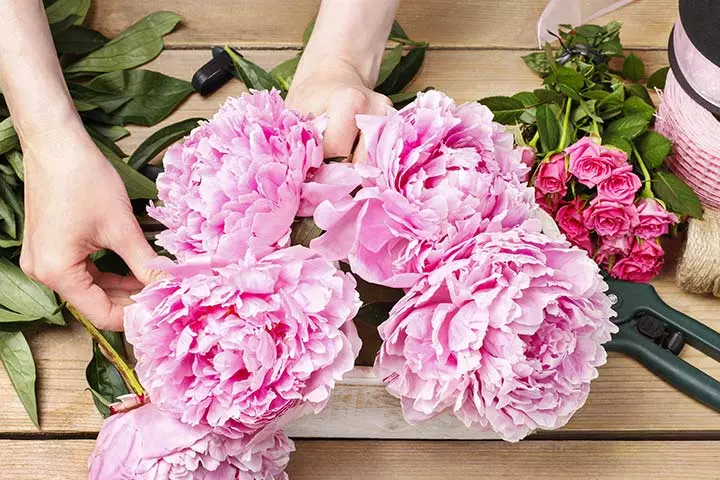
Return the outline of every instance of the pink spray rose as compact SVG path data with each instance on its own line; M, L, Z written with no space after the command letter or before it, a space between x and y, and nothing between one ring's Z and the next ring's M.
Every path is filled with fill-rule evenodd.
M387 116L358 116L358 125L364 136L368 162L354 166L363 179L362 187L351 201L339 202L325 201L315 210L315 223L327 232L310 245L332 260L348 259L354 273L370 282L400 288L410 287L426 272L431 271L448 248L488 229L508 229L527 220L533 208L532 191L521 179L527 175L528 168L520 162L520 152L513 149L513 137L499 124L492 122L492 112L486 107L475 102L458 106L450 98L440 92L419 93L414 103Z
M608 148L595 143L590 137L585 137L569 147L565 150L569 157L569 171L577 178L579 182L591 188L609 177L616 168L623 166L627 164L627 156L624 151Z
M645 239L653 239L668 234L670 225L674 225L678 222L678 218L672 213L667 211L657 200L650 198L642 198L637 202L638 218L638 223L634 230L634 234L639 237Z
M540 163L537 170L534 182L535 189L544 195L556 195L561 198L567 193L568 172L565 163L565 154L558 153L553 155L548 159Z
M616 236L622 236L626 235L634 229L638 222L638 216L636 207L631 204L629 205L612 201L606 201L595 198L587 209L582 213L587 229L596 231L598 235L607 237Z
M546 195L535 189L534 195L536 204L543 210L551 215L555 213L562 202L562 198L557 194Z
M164 158L165 170L157 180L159 198L163 205L150 208L149 213L168 228L158 236L158 243L181 260L197 254L216 254L231 258L242 258L248 249L256 255L263 255L288 244L291 225L299 209L306 175L313 169L321 167L323 162L322 133L326 123L324 119L311 120L285 108L279 92L274 91L255 91L227 101L209 122L202 123L182 142L170 147Z
M599 246L594 258L597 263L602 266L607 267L612 263L613 265L618 259L623 258L629 254L634 243L634 237L628 235L623 236L609 237L601 237L599 241Z
M506 232L481 234L456 251L445 263L414 286L392 310L388 320L378 328L383 342L375 364L376 370L386 383L390 393L400 398L405 417L412 425L449 410L468 426L497 432L506 440L517 441L537 429L554 429L564 425L587 398L591 380L597 376L597 367L605 363L606 355L602 345L617 328L609 319L613 314L598 267L584 252L561 239L552 239L542 234L515 229Z
M529 176L530 170L534 165L536 161L536 154L533 148L527 146L523 147L519 147L521 163L528 167L527 174L519 178L524 182L526 182L529 180Z
M624 280L636 282L649 282L659 274L664 262L664 252L658 240L656 239L638 239L635 243L629 255L615 263L610 273L613 277Z
M586 202L578 197L559 208L555 216L555 220L559 228L567 237L570 242L588 252L592 253L593 247L590 237L590 233L585 225L582 214L582 211L585 206Z
M249 441L244 439L232 440L213 433L209 426L193 426L180 422L176 417L151 403L125 413L113 415L105 421L89 461L89 480L158 480L162 479L185 480L226 480L231 479L254 480L286 480L287 476L284 471L294 447L293 443L281 430L273 434L263 432L262 436Z
M630 204L634 202L637 191L641 188L642 184L638 176L633 173L631 164L615 169L609 177L598 183L597 187L598 197L602 200L614 201L619 203Z
M148 285L125 310L125 329L128 340L134 346L139 377L153 401L191 425L208 425L229 436L254 432L283 417L288 420L303 413L303 404L317 412L323 408L336 381L352 368L361 343L352 320L359 309L360 303L353 275L343 273L316 252L300 246L280 250L258 260L251 257L228 265L208 265L201 259L181 265L163 267L171 276Z

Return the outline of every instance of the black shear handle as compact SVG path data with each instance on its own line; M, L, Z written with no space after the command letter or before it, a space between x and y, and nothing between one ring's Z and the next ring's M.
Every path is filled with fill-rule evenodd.
M620 352L628 355L636 359L654 373L678 389L715 410L720 411L720 382L675 355L671 352L659 346L646 337L640 334L630 324L622 324L618 333L614 335L612 341L605 345L607 350Z

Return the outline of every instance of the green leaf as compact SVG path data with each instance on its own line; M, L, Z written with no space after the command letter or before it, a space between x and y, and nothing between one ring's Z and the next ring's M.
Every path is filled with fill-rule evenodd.
M22 332L8 332L0 331L0 358L15 390L34 425L39 428L36 393L35 391L36 377L35 365L30 348Z
M235 76L242 80L248 89L267 90L274 88L278 90L282 90L282 86L278 80L272 75L254 63L246 59L242 56L238 54L227 45L224 49L232 59L234 67L233 72Z
M407 54L403 56L399 63L386 80L375 88L375 91L388 96L402 91L414 78L422 66L425 57L426 47L414 47Z
M529 107L538 105L541 102L535 93L525 91L527 92L520 92L515 94L510 98L520 101L524 107L529 108Z
M656 88L661 89L665 89L666 80L669 69L669 67L663 67L651 74L647 82L647 88L652 89Z
M99 49L94 51L81 59L65 68L65 73L96 73L113 72L133 68L148 62L156 57L162 50L164 46L162 37L173 30L181 20L180 16L171 12L155 12L140 20Z
M108 405L116 402L118 397L130 393L130 392L122 377L115 367L104 355L97 343L93 342L93 357L86 368L86 379L91 389L103 399L94 398L94 402L99 412L105 417L109 416L109 410ZM101 331L101 333L110 343L114 350L126 359L127 355L122 333L118 332Z
M61 325L66 324L59 311L59 306L54 294L51 290L26 276L17 266L5 258L0 258L0 304L13 311L24 315L33 316L37 318L44 318L50 323Z
M40 318L34 315L24 314L20 314L0 307L0 323L4 323L27 322L37 320Z
M15 217L12 210L8 204L0 196L0 226L2 226L3 230L10 238L15 239L17 238L17 233Z
M354 320L360 322L376 327L380 325L388 319L390 313L396 302L375 302L363 305L359 310Z
M623 76L628 79L634 82L638 82L644 75L645 69L644 64L641 59L631 52L626 58L623 65Z
M155 183L131 167L121 160L109 158L109 160L124 182L128 195L130 199L153 199L157 198L157 190Z
M111 113L118 109L130 101L132 97L128 95L124 95L117 92L106 93L97 91L82 85L71 83L67 84L70 93L74 100L93 106L93 108L99 108L107 113Z
M75 25L80 17L77 15L71 15L58 22L49 25L51 33L54 41L57 37L57 36L68 30L71 26Z
M645 116L637 114L625 116L611 122L604 131L602 135L615 136L629 140L631 140L639 136L647 130L650 121Z
M697 196L691 188L682 180L678 177L668 172L662 171L657 171L653 173L652 182L652 188L655 193L668 207L673 212L680 215L685 215L696 218L701 218L703 213L702 206Z
M481 99L478 102L488 107L494 114L494 120L500 123L508 125L517 123L519 118L526 109L526 108L520 100L509 97L495 96Z
M132 123L144 126L152 126L165 118L195 90L189 82L169 77L158 72L143 70L130 70L126 71L107 73L96 77L86 85L95 92L131 97L132 99L121 107L109 114L95 111L82 114L87 118L91 118L106 124L121 125Z
M577 91L571 87L565 84L561 83L557 85L559 91L564 95L574 100L579 103L583 101L583 99Z
M533 71L542 77L548 76L551 72L551 67L546 55L545 52L534 52L529 54L522 57L527 66Z
M6 234L13 239L18 239L18 230L21 238L22 230L24 219L24 211L22 203L22 194L18 197L13 190L1 176L0 179L0 216L5 222L3 228Z
M12 123L12 118L7 118L0 123L0 155L14 149L19 145L19 140Z
M396 19L395 21L394 19L389 36L389 39L397 38L405 40L410 40L407 34L403 28Z
M128 161L129 166L137 170L141 168L172 144L190 133L198 124L204 118L191 118L167 126L158 130L145 140L133 153Z
M294 222L291 231L291 245L301 245L309 248L310 242L314 239L320 236L323 232L315 223L312 217L305 217Z
M388 52L384 57L381 63L377 83L376 81L376 86L381 85L389 77L393 70L397 67L401 60L404 46L399 44Z
M85 55L98 49L108 43L109 39L97 31L78 25L73 25L63 31L53 35L56 51L62 54Z
M81 24L84 20L90 7L91 0L57 0L45 9L46 15L50 24L55 24L71 16L77 17L74 23L77 24Z
M631 84L625 86L625 90L626 89L629 96L633 96L638 97L654 108L651 98L647 90L643 85L639 84Z
M548 105L541 105L537 108L536 113L537 125L541 143L545 152L549 152L555 150L558 146L560 138L561 130L559 122Z
M283 91L287 92L289 89L297 69L301 56L297 55L281 63L271 70L270 72L278 81L282 87Z
M89 125L99 133L110 140L110 141L115 142L130 135L130 132L126 129L122 127L118 126L112 126L98 123L90 122L86 122L86 125Z
M650 121L653 117L655 113L655 109L639 97L636 96L632 96L624 102L623 109L623 115L627 116L634 115L638 115Z
M23 156L21 152L17 150L13 150L5 154L6 158L13 169L17 177L22 181L24 181L24 175Z
M623 151L631 156L633 147L629 141L624 138L618 136L614 136L604 135L602 139L602 144L616 147Z
M306 46L313 32L317 16L314 16L308 24L303 33L303 45Z
M672 143L669 139L658 133L650 130L641 136L635 141L637 149L647 168L653 170L662 166L665 160L670 153L672 148Z
M557 83L566 85L576 91L578 91L582 89L584 85L585 81L584 77L576 71L570 68L563 66L559 66L555 74L557 79Z
M559 94L553 90L545 89L537 89L532 92L538 97L541 102L546 103L560 103L563 101L563 97Z

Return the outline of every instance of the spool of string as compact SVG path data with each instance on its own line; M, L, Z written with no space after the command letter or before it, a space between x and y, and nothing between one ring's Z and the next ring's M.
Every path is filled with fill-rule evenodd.
M680 1L680 19L676 24L670 39L669 53L672 69L668 75L656 121L656 130L673 141L673 152L668 160L670 169L687 183L697 194L706 209L702 220L691 219L689 223L687 242L679 260L676 272L676 281L682 289L695 293L712 293L720 297L720 122L716 115L720 115L720 59L706 56L710 51L720 55L717 43L713 45L720 37L713 38L711 30L715 30L713 23L717 21L718 6L710 0Z

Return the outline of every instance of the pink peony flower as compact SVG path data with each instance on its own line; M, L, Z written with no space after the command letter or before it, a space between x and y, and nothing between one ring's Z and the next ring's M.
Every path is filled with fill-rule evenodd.
M629 255L615 263L610 273L613 277L624 280L636 282L649 282L660 273L662 267L664 262L664 252L658 240L656 239L649 240L638 239L635 243Z
M620 150L607 148L594 142L591 137L584 137L577 142L566 149L569 159L569 171L577 178L579 182L591 188L608 178L615 169L622 166L627 165L627 157L626 153Z
M325 127L325 119L313 121L285 108L278 91L252 91L252 93L228 99L211 121L203 123L182 142L170 147L164 158L165 170L157 180L159 198L163 205L149 208L149 214L169 228L158 236L158 243L180 259L206 253L241 259L249 248L257 257L288 244L291 225L299 209L306 176L311 169L320 167L323 162L322 133Z
M614 264L619 258L623 258L629 254L634 243L634 237L627 235L626 236L608 237L601 237L599 241L599 246L594 258L599 265L607 267Z
M565 154L558 153L553 155L539 164L535 177L534 184L536 190L543 194L550 195L556 195L562 198L567 192L567 184L569 177L565 162Z
M433 270L446 250L484 230L510 228L527 220L533 208L532 191L521 179L527 174L527 167L520 162L520 152L513 149L513 137L500 125L492 122L492 114L488 108L476 103L457 106L448 96L436 91L418 94L416 101L386 117L358 116L358 124L364 136L367 152L367 163L354 166L363 178L362 187L351 201L339 202L324 201L315 211L315 223L327 232L310 245L332 260L348 259L354 273L370 282L400 288L410 287L426 272Z
M638 218L638 223L634 230L634 234L639 237L645 239L653 239L668 234L670 225L674 225L678 222L678 218L672 213L667 211L657 200L649 198L642 198L637 202Z
M288 479L284 471L288 463L290 454L294 449L293 442L283 433L279 431L272 435L264 434L253 440L231 440L215 434L206 426L192 426L182 423L172 415L153 404L148 404L122 414L113 415L105 421L89 461L89 480L125 479L136 480L175 479L180 480L223 480L232 479L255 480L275 480Z
M597 184L598 199L627 204L632 204L635 199L635 195L642 185L638 176L633 173L631 164L615 169L609 177Z
M385 381L390 393L400 398L404 414L410 423L418 423L449 410L468 426L497 432L506 440L517 441L538 428L551 429L562 427L586 400L591 380L597 376L597 367L605 363L606 355L602 345L617 328L609 319L613 314L598 267L582 250L572 247L563 239L553 239L538 233L515 229L508 232L481 234L456 251L445 263L414 286L392 310L388 319L379 329L383 344L376 360L376 370Z
M199 260L184 265L163 267L171 276L148 285L125 310L125 329L128 340L135 348L138 375L153 401L191 425L209 425L225 435L235 436L255 431L275 422L282 416L288 420L303 413L305 404L317 413L323 408L336 381L352 368L361 343L352 320L359 309L360 303L353 275L343 273L317 253L304 247L296 246L280 250L258 260L249 256L239 263L210 266Z
M558 226L572 244L577 246L592 254L593 248L590 233L584 223L582 212L586 202L578 197L559 208L555 216L555 220Z
M587 229L596 231L598 235L608 237L626 235L633 230L638 223L638 216L636 207L632 204L628 205L616 202L602 200L595 198L587 209L582 213Z

